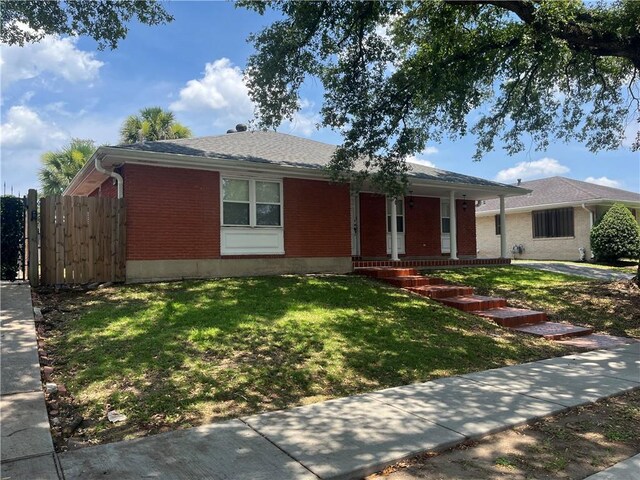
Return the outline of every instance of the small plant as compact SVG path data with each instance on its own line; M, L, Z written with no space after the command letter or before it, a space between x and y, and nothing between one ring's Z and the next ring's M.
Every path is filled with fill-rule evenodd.
M590 236L591 238L591 247L595 258L599 261L610 262L614 262L621 258L627 258L636 259L640 258L640 227L629 209L620 203L616 203L609 209L599 223L592 228Z
M495 465L511 469L516 468L516 463L507 457L499 457L494 461Z

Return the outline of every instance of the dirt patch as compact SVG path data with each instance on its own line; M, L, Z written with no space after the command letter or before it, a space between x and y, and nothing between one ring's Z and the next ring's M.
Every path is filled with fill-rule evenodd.
M563 413L526 425L486 437L476 442L469 442L439 454L425 454L390 467L381 473L367 477L367 480L454 479L466 478L471 479L582 479L617 463L640 452L640 389L629 393L603 400L587 406L574 408Z

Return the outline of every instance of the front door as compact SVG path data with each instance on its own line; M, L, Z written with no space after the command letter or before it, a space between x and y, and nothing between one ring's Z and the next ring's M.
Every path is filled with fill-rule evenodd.
M444 255L444 253L450 253L450 202L447 200L441 200L440 204L441 208L441 251Z
M352 250L352 256L360 256L360 248L359 225L359 194L353 194L351 197L351 228Z

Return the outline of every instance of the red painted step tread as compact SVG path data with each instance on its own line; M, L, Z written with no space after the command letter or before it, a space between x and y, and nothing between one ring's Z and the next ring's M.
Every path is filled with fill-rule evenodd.
M513 328L514 330L529 334L541 336L547 339L560 339L564 338L589 335L593 332L592 328L581 327L569 324L550 322L543 322L537 324L524 326Z
M450 285L425 285L427 286L413 287L407 287L408 290L430 298L443 298L461 296L473 294L473 288L469 287Z
M429 277L418 275L411 275L407 276L393 277L382 278L380 279L393 285L401 288L443 284L444 280L440 278L434 277Z
M461 296L436 299L445 305L465 311L474 312L498 308L506 306L506 302L505 298L476 295L470 295L466 296Z
M476 315L493 320L498 324L502 326L511 328L529 324L534 324L546 321L547 317L545 313L539 311L524 309L509 307L500 307L487 310L474 312Z

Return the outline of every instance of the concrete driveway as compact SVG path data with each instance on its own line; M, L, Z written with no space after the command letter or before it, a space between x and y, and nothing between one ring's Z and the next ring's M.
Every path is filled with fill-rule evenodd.
M618 272L607 269L590 266L590 264L548 261L526 261L516 260L511 262L513 265L558 273L580 276L584 277L608 282L612 281L627 280L632 278L634 274L620 271Z

